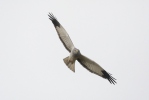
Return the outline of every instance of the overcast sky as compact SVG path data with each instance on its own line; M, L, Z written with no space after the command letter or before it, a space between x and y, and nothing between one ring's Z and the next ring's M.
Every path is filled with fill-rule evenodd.
M149 100L149 26L149 0L76 0L0 0L0 77L0 100ZM67 31L74 44L81 52L83 54L95 61L99 64L114 77L116 78L117 84L113 85L106 80L98 76L91 73L84 68L76 61L76 72L74 73L64 64L63 59L69 55L68 51L64 47L59 39L55 29L53 25L47 16L49 12L52 12Z

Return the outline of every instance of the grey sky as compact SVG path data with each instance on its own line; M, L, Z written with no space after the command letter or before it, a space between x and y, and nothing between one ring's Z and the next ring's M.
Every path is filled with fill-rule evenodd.
M22 1L16 0L1 0L0 3L0 56L0 100L149 100L149 83L148 79L149 73L148 74L149 58L149 1L147 0L94 0L41 0L26 0ZM85 69L77 62L76 65L76 73L71 72L64 63L62 59L69 55L69 54L60 41L53 25L48 18L48 12L52 12L57 17L58 21L62 24L69 34L75 46L80 49L81 53L92 59L102 66L107 71L111 73L117 80L117 85L112 85L106 80L96 75L92 74Z

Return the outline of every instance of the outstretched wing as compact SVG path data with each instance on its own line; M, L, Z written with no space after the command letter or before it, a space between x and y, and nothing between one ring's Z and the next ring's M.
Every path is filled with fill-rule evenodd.
M83 55L82 55L77 59L80 64L85 68L91 72L102 77L106 79L108 79L108 80L111 84L115 84L117 82L115 80L117 79L114 78L108 73L99 65L95 62L88 58Z
M54 25L60 39L63 44L68 51L71 52L71 51L74 47L74 46L69 36L66 31L58 21L54 15L50 13L49 12L49 16L48 14L50 20L51 20Z

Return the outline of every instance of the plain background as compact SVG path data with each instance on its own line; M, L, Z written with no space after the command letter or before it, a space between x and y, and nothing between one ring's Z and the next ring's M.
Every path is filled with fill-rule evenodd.
M0 0L0 100L148 100L149 98L149 45L149 0L73 0ZM69 54L60 41L53 25L48 18L48 12L52 12L67 31L76 47L80 49L81 53L92 59L102 66L107 71L113 75L117 80L117 85L112 85L106 80L96 75L92 74L81 66L77 61L76 64L76 71L74 74L64 63L62 59L69 55Z

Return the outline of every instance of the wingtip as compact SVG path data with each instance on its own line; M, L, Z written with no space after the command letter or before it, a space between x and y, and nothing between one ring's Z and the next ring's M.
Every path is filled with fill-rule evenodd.
M103 75L102 77L108 80L110 83L115 85L117 82L115 81L116 79L110 75L113 75L109 73L108 73L104 70L102 71Z
M54 15L51 13L48 14L50 20L53 21L51 20L56 19Z
M57 19L53 14L54 13L49 13L48 15L50 20L51 20L55 27L57 26L60 27L60 24Z

